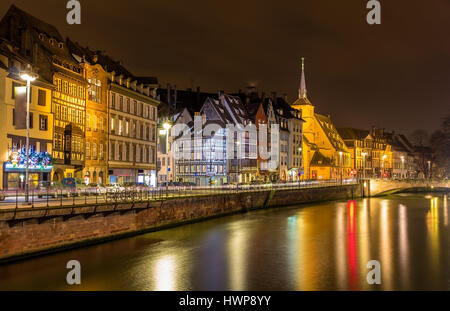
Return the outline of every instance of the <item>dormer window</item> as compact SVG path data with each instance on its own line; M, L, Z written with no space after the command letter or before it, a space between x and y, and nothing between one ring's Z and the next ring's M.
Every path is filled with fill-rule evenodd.
M54 41L53 39L52 39L49 40L50 45L52 45L53 47Z
M58 45L60 49L63 49L63 45L64 47L63 43L59 43L59 45Z
M40 40L44 40L44 34L40 33L42 34L39 34L39 38Z

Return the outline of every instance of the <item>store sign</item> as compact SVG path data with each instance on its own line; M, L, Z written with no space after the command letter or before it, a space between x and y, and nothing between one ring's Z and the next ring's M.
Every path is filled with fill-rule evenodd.
M25 164L15 165L10 163L6 163L4 167L8 170L15 170L13 169L20 170L24 170L26 169L26 165ZM49 165L45 167L43 167L39 165L29 165L29 169L32 170L41 170L50 171L53 169L53 165Z

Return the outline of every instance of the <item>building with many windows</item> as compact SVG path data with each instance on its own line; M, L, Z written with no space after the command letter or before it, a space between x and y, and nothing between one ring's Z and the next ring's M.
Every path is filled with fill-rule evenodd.
M52 94L48 97L51 101L51 111L54 119L47 118L47 127L53 130L53 144L51 152L54 164L53 175L53 180L60 180L65 177L81 177L84 163L84 135L86 82L83 76L83 69L71 55L64 39L55 27L44 22L12 5L0 22L0 38L9 44L24 62L31 65L40 80L52 82ZM43 126L46 118L41 118Z
M27 95L26 84L20 77L20 72L27 68L28 63L25 59L15 52L11 45L4 41L0 42L0 153L1 157L0 178L0 189L24 189L25 183L25 166L23 157L26 143L26 99ZM51 82L39 77L31 84L30 103L30 153L41 156L52 153L52 139L53 117L51 111L51 93L53 86ZM39 181L47 181L51 180L52 165L43 165L37 162L30 165L29 172L30 189L35 189Z
M86 139L85 146L85 164L82 175L86 184L93 183L98 183L102 184L107 182L108 168L108 142L108 81L109 75L99 62L102 56L100 52L92 51L90 49L81 47L78 43L67 40L70 51L84 69L84 77L87 82L86 101L86 128L85 135Z
M110 183L117 183L134 182L156 186L157 179L156 170L157 126L157 109L160 102L156 98L155 90L157 83L156 78L144 78L134 77L119 64L117 62L110 74L108 98L109 102L108 109L108 146L109 154L108 171ZM109 70L112 66L106 66Z

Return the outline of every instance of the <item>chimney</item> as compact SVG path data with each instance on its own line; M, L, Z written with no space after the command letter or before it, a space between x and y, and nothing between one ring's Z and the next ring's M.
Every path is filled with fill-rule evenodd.
M177 87L175 83L174 88L174 97L173 106L175 110L177 106Z
M275 103L277 98L277 93L276 92L272 92L272 99Z
M197 91L196 98L197 106L201 105L200 104L200 86L197 86Z
M170 107L171 105L171 86L169 82L167 85L167 102Z

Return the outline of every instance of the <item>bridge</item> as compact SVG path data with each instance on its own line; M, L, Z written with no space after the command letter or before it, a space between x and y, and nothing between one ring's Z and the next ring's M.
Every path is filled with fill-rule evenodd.
M371 179L364 182L364 196L379 196L392 194L404 192L422 191L437 191L450 192L450 180L431 180L427 179L417 180L389 180Z

